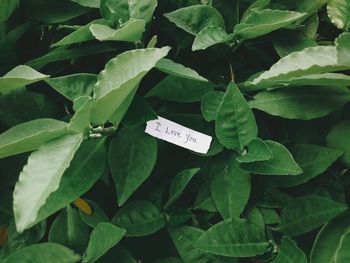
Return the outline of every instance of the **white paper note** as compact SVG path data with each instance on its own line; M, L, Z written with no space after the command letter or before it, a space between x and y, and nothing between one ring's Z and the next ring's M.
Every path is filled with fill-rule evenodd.
M145 132L155 137L177 145L182 147L199 153L206 154L209 150L212 139L212 137L202 133L193 130L166 119L158 116L158 119L148 121Z

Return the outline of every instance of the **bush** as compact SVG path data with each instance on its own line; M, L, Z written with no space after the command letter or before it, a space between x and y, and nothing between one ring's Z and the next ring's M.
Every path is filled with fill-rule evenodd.
M350 89L350 2L346 0L289 1L281 0L182 0L59 0L0 0L0 185L0 261L4 263L107 262L132 263L227 263L246 262L341 263L350 262L350 214L348 210L350 182Z

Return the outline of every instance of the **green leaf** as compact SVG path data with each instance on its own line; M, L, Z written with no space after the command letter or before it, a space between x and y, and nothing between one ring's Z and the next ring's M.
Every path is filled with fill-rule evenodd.
M110 223L99 223L91 233L89 243L87 248L84 254L82 262L85 263L91 263L95 262L109 250L117 244L118 244L125 234L126 231Z
M58 1L54 0L27 0L23 2L27 14L31 17L37 20L46 24L50 24L61 23L79 16L89 11L90 9L79 5L69 0L62 0Z
M55 49L48 53L38 58L32 59L25 64L36 69L39 69L53 62L63 61L68 60L72 60L78 58L95 54L99 54L112 51L115 49L103 43L98 44L73 48L60 47Z
M75 210L69 206L60 213L52 224L49 232L48 241L54 243L60 244L70 248L79 253L83 253L87 246L89 239L89 229L80 218L79 212Z
M101 24L92 24L89 28L92 34L97 40L102 41L118 41L135 42L139 41L142 37L143 33L145 30L145 21L138 19L131 19L116 30L113 29L107 25Z
M225 94L224 92L216 91L211 91L207 93L202 97L201 106L201 111L203 116L206 121L211 121L216 119L220 104Z
M246 206L251 192L251 179L249 174L239 168L234 158L231 158L227 166L223 172L216 175L212 181L210 186L212 198L219 212L224 219L234 218L238 218L241 214Z
M214 8L210 6L206 5L194 5L182 8L169 13L163 15L170 21L174 23L179 27L191 34L195 35L205 28L209 26L216 26L220 27L224 29L225 27L225 23L223 18L221 14Z
M46 142L52 139L59 137L68 133L67 128L67 123L53 119L42 118L44 119L38 119L23 123L11 128L4 132L0 136L0 158L35 150L36 149Z
M99 8L100 6L100 0L70 0L77 3L82 6L94 8Z
M304 16L305 16L305 13L302 13L284 10L278 10L264 9L260 11L252 9L249 14L246 18L243 23L236 25L234 29L234 36L241 39L250 39L255 38L259 36L267 34L271 32L287 26L293 23Z
M43 80L49 78L49 76L47 75L42 74L39 72L29 67L24 65L20 65L10 71L2 77L0 77L0 93L5 93L21 87L27 85Z
M173 227L169 227L168 230L172 240L179 254L184 261L190 263L190 262L217 263L224 263L220 259L220 257L213 255L205 253L194 247L195 241L205 232L198 228L193 227L183 225L185 226ZM236 261L231 261L234 262Z
M277 142L269 140L265 142L271 151L273 156L270 160L256 162L250 163L242 163L241 166L244 170L257 174L268 175L298 175L302 173L302 170L293 158L289 151L281 144Z
M329 199L323 197L315 196L301 196L293 199L287 203L287 205L283 208L281 216L281 223L274 230L281 232L290 236L296 236L310 231L321 226L322 225L344 211L348 208L345 204L339 203Z
M112 223L126 230L126 236L131 237L137 237L146 236L154 233L158 231L165 226L166 222L164 217L158 209L151 203L147 201L142 200L140 201L135 201L131 203L126 205L119 210L113 219Z
M169 190L169 197L165 207L168 207L172 205L182 194L186 187L193 177L200 169L201 168L194 168L192 169L187 169L182 171L175 176L171 182Z
M350 27L350 2L346 0L328 0L327 3L327 9L328 15L331 21L337 28L342 29L349 29Z
M19 0L4 0L0 1L0 23L3 22L4 22L10 17L13 12L17 7L19 3Z
M342 150L331 149L321 146L309 144L299 144L291 147L290 150L294 158L303 170L302 174L295 176L286 176L275 178L271 178L272 183L280 186L287 187L291 187L299 185L305 183L324 172L343 154Z
M44 206L51 193L58 189L64 171L69 167L70 163L74 156L82 141L82 134L76 134L74 135L66 135L50 141L41 146L38 150L32 153L29 158L27 163L20 174L19 179L15 187L13 204L17 230L20 233L26 229L34 225L37 219L40 208ZM33 193L33 187L35 187L35 191Z
M135 96L123 120L123 124L127 126L135 126L143 124L150 120L152 120L157 119L157 115L153 110L149 104L141 97L139 96Z
M17 263L21 262L36 263L48 263L46 262L55 263L62 263L60 262L71 263L80 262L81 257L73 251L61 245L53 243L42 243L38 244L35 244L21 249L16 251L12 254L0 262L5 263Z
M84 42L95 39L95 38L91 31L90 32L90 27L93 25L108 25L108 21L104 19L97 19L85 25L80 27L76 30L66 36L59 41L51 45L51 47L57 47L61 46L74 44Z
M350 52L348 46L349 48L350 42L350 33L342 33L336 40L337 56L338 62L339 64L344 65L349 67L350 59Z
M73 108L75 112L75 113L72 117L69 124L68 125L68 130L78 133L80 132L84 132L88 130L90 126L90 121L92 106L92 101L91 97L85 96L81 97L80 97L74 101Z
M207 48L216 44L225 43L231 40L232 40L233 36L232 34L227 34L225 30L221 27L217 26L208 26L200 31L196 36L192 46L192 51L202 50L207 49Z
M68 168L63 175L57 190L50 194L44 205L40 209L36 221L40 221L45 218L53 214L71 203L88 191L102 175L106 167L106 163L107 153L104 139L96 139L92 140L85 140L79 148Z
M296 34L285 34L284 32L279 35L279 38L274 41L273 45L276 51L280 57L283 57L288 55L292 53L292 52L301 51L306 48L318 46L317 42L313 39L302 37Z
M45 235L46 231L46 221L42 221L42 222L27 230L20 234L16 230L15 222L13 220L9 225L8 229L8 233L6 247L7 252L9 252L8 255L24 247L26 247L42 240Z
M350 212L345 212L325 224L319 232L314 243L311 253L310 258L310 263L339 263L343 261L337 261L339 256L341 244L341 240L344 235L350 232Z
M321 86L319 87L301 87L277 89L269 91L263 91L254 96L254 100L249 102L250 107L261 110L275 116L278 116L289 119L295 119L308 120L323 117L331 112L343 107L346 103L350 101L350 90L345 87L329 87Z
M323 73L321 74L312 74L303 76L295 77L291 77L287 79L276 80L268 81L263 82L257 86L242 86L242 90L245 92L249 92L263 90L273 87L277 88L287 86L339 86L337 87L346 86L350 86L350 76L344 74L338 73ZM311 89L313 87L308 87Z
M326 138L327 147L343 150L344 154L341 159L344 164L349 168L350 166L350 141L348 140L350 131L350 121L345 120L334 127L332 129L328 134Z
M136 90L139 83L146 73L154 67L158 61L168 53L169 49L170 48L166 47L161 49L154 48L150 49L143 49L128 51L119 55L107 63L104 70L99 74L97 82L95 86L95 105L93 109L92 121L97 124L104 124L120 106L130 93Z
M220 143L227 148L233 150L240 151L244 149L244 147L248 145L251 140L257 137L258 130L256 122L253 114L247 102L244 98L235 84L231 82L229 85L227 90L219 107L216 120L215 127L216 135Z
M129 1L127 0L101 0L100 10L103 17L109 20L114 23L116 22L123 23L129 20L130 17L129 12Z
M220 255L231 257L249 257L258 255L268 251L269 244L266 240L262 231L254 225L242 219L227 219L216 224L203 233L195 243L194 246L199 249L205 252Z
M266 161L272 158L273 156L272 152L266 143L262 140L258 138L254 139L248 144L246 153L236 157L236 160L240 163L249 163L259 161Z
M108 156L109 166L116 186L116 190L118 198L118 204L122 206L132 194L150 175L156 162L157 154L157 143L156 139L144 133L143 127L132 127L128 128L125 128L118 133L112 140L110 146Z
M164 100L178 102L188 103L200 101L205 94L213 89L213 84L209 83L201 82L194 80L184 78L180 78L175 76L167 76L151 89L151 91L145 97L155 97Z
M164 58L160 60L159 60L157 64L156 63L156 68L161 71L170 75L172 75L176 77L184 78L199 81L208 82L208 80L201 76L194 70L183 65L175 62L169 59Z
M157 6L157 0L129 0L129 9L130 17L136 19L141 19L148 23L152 20L153 16L153 14Z
M246 85L252 85L256 86L265 85L270 82L288 82L289 78L299 77L304 75L324 73L327 72L344 70L349 68L348 61L343 58L348 56L340 55L341 51L346 52L348 44L348 35L343 33L336 41L336 46L320 46L307 48L301 51L292 53L282 58L278 61L267 71L252 79L247 81ZM318 55L322 53L322 57Z
M66 75L61 77L51 78L46 81L49 85L59 93L68 99L72 101L82 96L89 96L92 94L93 88L97 80L97 76L95 74L79 73L80 74Z
M349 252L350 244L350 233L347 233L342 236L338 250L337 257L336 255L335 262L338 263L344 263L349 262L350 258Z
M109 222L109 219L103 210L94 202L90 200L84 200L88 203L92 210L92 214L90 215L86 214L86 213L80 210L79 212L82 220L85 224L93 228L95 228L96 227L98 223L105 222Z
M298 248L296 244L293 240L286 236L284 236L281 240L281 244L278 250L278 253L276 257L270 262L273 263L307 263L307 259L303 251Z

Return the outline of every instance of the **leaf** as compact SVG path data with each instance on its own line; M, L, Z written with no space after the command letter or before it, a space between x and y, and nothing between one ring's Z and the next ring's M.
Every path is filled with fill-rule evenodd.
M113 23L121 21L119 22L123 23L125 22L130 18L129 9L129 1L127 0L101 0L100 10L101 12L102 17L103 17L109 20Z
M76 30L64 37L59 41L51 45L51 47L56 47L74 44L84 42L95 39L95 38L91 31L90 32L90 27L93 25L103 25L107 26L108 25L108 21L104 19L97 19L85 25L80 27Z
M307 259L303 251L298 248L296 244L293 240L286 236L283 236L281 240L281 246L279 247L277 257L272 260L271 263L307 263Z
M286 79L271 81L265 81L257 86L243 86L241 91L248 92L257 91L261 90L265 90L272 87L277 88L287 86L339 86L337 87L346 86L350 86L350 76L339 73L323 73L321 74L313 74L297 77L293 77ZM311 89L313 87L308 87Z
M70 0L77 3L82 6L94 8L99 8L100 6L100 0Z
M91 97L85 96L81 97L80 97L74 101L73 108L75 112L75 113L72 117L69 124L68 125L68 130L78 133L81 132L87 132L90 126L90 121L92 106L92 101Z
M155 97L164 100L178 102L188 103L193 102L200 101L205 94L213 89L213 84L209 83L201 82L194 80L172 76L168 76L163 79L155 86L151 90L145 97Z
M15 186L13 206L17 230L20 233L26 229L34 225L37 219L39 211L45 204L51 193L52 193L58 189L64 171L69 167L70 163L74 156L82 141L82 134L77 134L73 135L66 135L50 141L41 146L38 150L32 153L29 158L27 163L20 174L19 179ZM33 187L35 187L35 192L33 192Z
M251 140L257 137L258 130L253 113L249 107L247 102L244 98L235 84L231 82L229 85L227 90L219 107L216 120L215 127L216 135L220 143L227 148L233 150L240 151L244 149L244 147L248 145Z
M278 116L289 119L295 119L308 120L323 117L331 112L343 107L346 103L350 101L350 90L344 87L321 87L301 87L277 89L275 90L261 92L254 96L254 100L249 102L250 107L261 110L275 116Z
M347 33L349 32L341 34L336 40L336 44L337 54L338 63L342 65L349 66L350 60L350 52L348 46L349 48L350 40L350 33Z
M97 76L94 74L82 73L78 73L80 74L66 75L61 77L51 78L46 81L49 85L59 93L68 99L72 101L82 96L89 96L92 94L93 88L97 80Z
M39 69L53 62L55 62L75 59L78 58L95 54L99 54L112 51L114 49L104 43L94 45L72 48L60 47L55 49L48 53L38 58L32 59L25 64L38 70Z
M118 133L112 140L110 146L108 156L109 165L115 183L119 206L123 205L132 194L150 175L156 162L157 154L157 143L156 139L144 133L143 127L137 127L131 128L125 128Z
M346 60L342 61L339 57L338 53L345 49L348 43L346 34L344 34L336 40L336 46L320 46L307 48L301 51L292 53L282 58L273 65L269 70L264 72L251 80L247 81L246 85L264 85L265 82L286 81L291 78L311 74L318 74L328 72L344 70L349 68ZM322 53L322 57L318 55Z
M145 30L145 21L138 19L131 19L124 24L116 30L113 29L107 25L101 24L92 24L89 28L92 34L97 40L102 41L118 41L135 42L139 41L142 37L142 35Z
M284 33L279 36L279 38L274 41L273 45L276 51L280 57L283 57L288 55L296 51L301 51L306 48L319 46L315 40L313 40L315 39L302 37L296 34L287 34L285 35Z
M246 153L236 157L236 160L240 163L249 163L259 161L265 161L270 160L273 156L272 152L266 143L262 140L258 138L254 139L248 144Z
M345 151L344 152L344 154L341 159L344 164L349 168L350 166L350 143L348 139L347 139L349 135L350 131L350 121L345 120L340 123L331 129L326 138L326 143L328 147L337 149Z
M201 30L196 36L192 46L192 51L203 50L216 44L225 43L231 40L232 40L233 36L232 34L227 34L225 30L221 27L217 26L208 26Z
M70 248L79 253L83 253L87 246L89 239L89 229L80 218L79 212L75 210L68 205L67 208L60 213L52 224L49 232L48 241L54 243L60 244Z
M287 187L291 187L299 185L305 183L326 171L344 152L340 150L331 149L321 146L309 144L299 144L291 147L290 150L294 158L303 170L302 174L295 176L283 176L283 178L271 178L271 181L275 184L279 186Z
M32 18L46 24L52 24L61 23L65 21L70 20L83 14L89 11L90 9L79 5L69 0L63 0L59 1L53 0L26 0L23 4L27 14Z
M41 145L50 140L59 137L68 133L67 128L67 123L53 119L44 118L42 119L38 119L23 123L13 127L0 134L0 158L2 158L38 149Z
M346 0L328 0L327 3L327 12L329 17L331 21L337 28L342 29L346 29L350 28L350 3Z
M271 151L273 156L272 158L266 161L262 161L250 163L243 163L240 165L242 169L256 174L269 175L298 175L302 173L302 170L293 158L289 151L281 144L277 142L268 140L265 142Z
M163 72L176 77L184 78L193 80L205 82L208 82L208 80L201 76L194 70L183 65L166 58L162 58L164 59L159 60L156 66L157 69Z
M342 236L336 259L336 263L345 263L349 261L350 259L349 253L348 253L350 246L350 234L348 233L347 233Z
M293 23L304 16L305 16L305 13L302 13L284 10L278 10L264 9L260 11L252 9L249 14L246 18L243 23L236 25L234 29L234 36L241 39L250 39L255 38L259 36L267 34L271 32L287 26Z
M251 190L251 180L250 175L246 172L240 169L234 159L231 158L227 166L223 172L216 175L212 181L210 186L212 198L220 214L224 219L235 218L239 218L247 204L250 196Z
M156 114L151 107L143 98L139 96L135 96L123 120L123 124L127 126L135 126L143 124L150 120L158 119Z
M205 94L202 98L201 105L201 111L203 116L206 121L211 121L216 119L220 104L222 100L225 93L224 92L216 91L209 91L209 92Z
M91 233L89 243L87 249L84 254L82 262L85 263L91 263L95 262L102 256L110 249L116 245L123 237L126 231L123 229L117 227L110 223L99 223Z
M147 201L142 200L140 201L135 201L131 203L126 205L119 210L112 220L112 223L126 230L126 236L131 237L137 237L146 236L154 233L158 231L165 226L166 222L164 217L158 209L151 203Z
M107 121L110 116L116 111L127 97L130 94L136 89L139 83L146 73L154 67L158 61L168 53L169 49L167 47L160 49L155 48L149 49L143 49L128 51L119 55L107 63L104 70L99 74L97 82L95 86L95 104L92 115L92 122L98 124L102 124Z
M95 139L93 140L85 140L79 148L68 168L63 175L57 190L50 194L44 205L40 209L36 221L40 221L45 218L51 215L70 204L89 190L101 176L105 170L107 154L105 144L105 140L101 139Z
M324 225L318 234L313 245L310 257L310 263L339 263L343 261L338 262L337 260L341 245L341 241L342 237L350 231L350 213L346 212L336 217Z
M2 263L16 263L20 262L37 263L48 263L46 262L55 263L59 263L63 262L68 263L74 263L80 261L81 257L73 251L61 245L53 243L38 243L40 244L35 244L21 249L16 251L12 254L4 259L2 259Z
M179 27L191 34L195 35L205 28L209 26L216 26L220 27L224 29L225 27L225 23L223 18L221 14L214 8L210 6L204 5L194 5L182 8L169 13L163 15L170 21L174 23Z
M227 219L216 224L211 227L198 238L194 245L197 248L207 253L209 253L231 257L249 257L258 255L268 251L269 244L265 239L263 233L254 225L249 223L245 220L241 219Z
M281 232L290 236L296 236L310 231L321 226L322 225L347 209L346 205L323 197L315 196L304 196L295 198L288 202L286 206L283 208L281 216L281 223L274 230Z
M153 14L157 6L157 0L130 0L129 3L129 9L130 17L136 19L141 19L148 23L152 20L153 16Z
M18 88L49 78L49 76L47 75L42 74L39 72L29 67L24 65L20 65L10 71L2 77L0 77L0 93L6 93Z
M7 232L7 236L5 236L6 240L5 239L6 245L5 249L6 251L5 256L9 255L18 250L24 247L26 247L42 240L46 232L46 221L44 221L27 230L20 234L16 230L15 222L13 220L8 227L6 225L5 229Z
M95 228L98 223L104 222L108 222L110 221L109 219L103 210L94 202L90 200L87 201L92 210L92 212L91 214L87 214L81 211L80 212L80 216L84 223L89 226L93 228Z
M182 194L188 184L191 180L195 174L197 174L200 169L201 168L194 168L192 169L187 169L182 171L175 176L171 182L169 190L169 197L165 207L168 207L172 205Z
M4 22L10 17L14 10L18 7L19 1L20 0L3 0L1 1L0 2L0 22Z
M172 240L177 250L184 262L189 262L218 263L222 263L225 261L221 261L220 257L213 255L205 253L194 247L195 242L204 232L203 230L193 227L184 225L177 227L169 227L168 230Z
M37 119L46 118L54 118L58 119L60 116L60 111L58 108L48 96L34 92L28 91L25 87L21 87L21 88L14 90L9 93L3 94L0 97L0 113L1 123L6 127L10 127L29 121Z

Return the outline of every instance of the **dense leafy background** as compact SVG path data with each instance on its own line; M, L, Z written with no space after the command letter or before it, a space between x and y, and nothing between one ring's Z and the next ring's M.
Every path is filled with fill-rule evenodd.
M350 2L346 0L159 0L0 0L0 213L0 261L5 263L108 262L131 263L235 263L239 262L308 263L350 263L350 215L348 209L350 201L350 73ZM198 154L154 138L144 133L145 123L158 115L214 137L208 154Z

